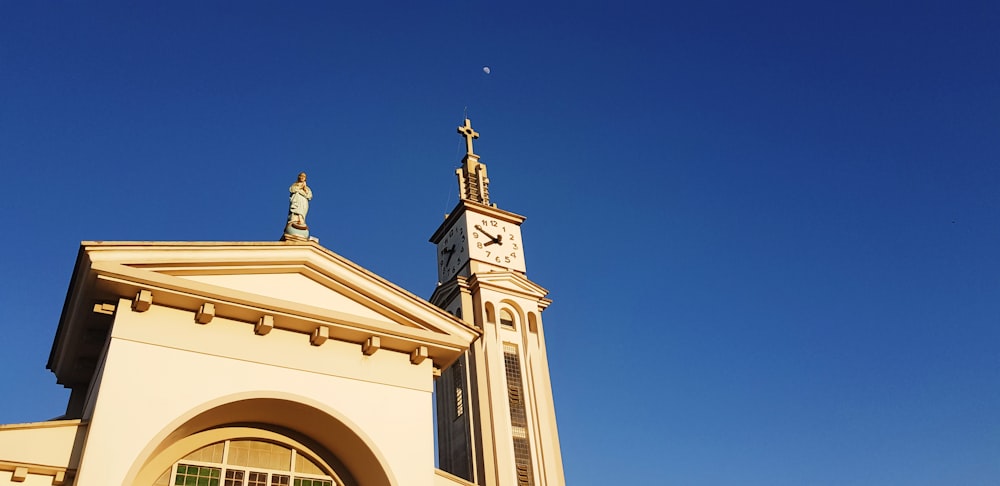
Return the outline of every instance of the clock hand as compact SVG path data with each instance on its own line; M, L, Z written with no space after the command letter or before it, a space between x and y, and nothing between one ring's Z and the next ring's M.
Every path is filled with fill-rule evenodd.
M491 242L485 244L484 246L492 244L502 244L502 235L499 237L494 236L483 230L480 225L475 225L475 228L482 232L492 240Z
M449 248L447 248L442 250L442 254L447 253L447 258L445 263L445 267L446 267L450 264L450 260L452 257L455 249L455 245L453 245Z

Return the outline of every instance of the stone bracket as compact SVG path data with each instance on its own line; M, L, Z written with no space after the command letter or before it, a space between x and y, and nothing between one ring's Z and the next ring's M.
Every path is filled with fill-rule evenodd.
M214 304L210 303L204 303L196 313L195 317L195 321L200 324L206 324L210 322L214 318L215 314L215 308Z
M329 328L325 326L318 326L313 332L310 338L310 343L314 346L319 346L326 342L329 338Z
M426 346L420 346L412 352L410 356L410 362L413 364L418 365L424 361L428 356L428 350Z
M148 290L144 289L138 291L132 303L132 310L136 312L143 312L147 311L150 307L152 303L152 293Z
M370 336L365 342L362 346L363 355L370 356L380 349L380 337L376 336Z
M93 312L108 315L114 315L116 307L114 304L106 303L95 303L93 308Z
M256 335L265 335L269 333L274 327L273 320L273 316L269 315L263 315L253 329Z

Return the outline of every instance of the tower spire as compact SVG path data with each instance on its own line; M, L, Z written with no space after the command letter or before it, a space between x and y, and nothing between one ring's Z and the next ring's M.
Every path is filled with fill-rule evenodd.
M485 164L479 162L479 155L475 154L473 148L473 140L479 138L479 133L472 128L470 119L465 118L464 125L458 127L457 132L465 138L467 151L462 161L462 167L456 170L458 181L460 198L489 205L488 177Z
M429 239L437 247L438 285L429 301L481 332L460 360L440 372L435 384L437 415L439 466L446 471L479 486L560 486L565 484L548 367L541 314L551 302L546 296L548 291L527 278L521 225L525 217L502 209L489 202L487 170L473 149L473 141L479 136L467 117L457 131L464 138L467 151L457 172L461 199Z

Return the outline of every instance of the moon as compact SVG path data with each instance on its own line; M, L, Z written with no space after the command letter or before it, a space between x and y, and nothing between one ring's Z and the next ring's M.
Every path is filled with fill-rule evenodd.
M490 74L491 72L491 71L490 67L486 66L484 66L483 69L482 69L485 74Z

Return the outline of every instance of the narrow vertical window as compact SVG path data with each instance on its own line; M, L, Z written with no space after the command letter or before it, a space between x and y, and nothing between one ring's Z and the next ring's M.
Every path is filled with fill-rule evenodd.
M517 486L533 486L532 462L528 434L520 361L517 346L504 342L504 356L510 414L513 437L513 443L517 481Z
M455 406L456 404L455 415L456 420L464 414L464 391L463 387L465 380L462 357L455 364L456 371L453 376L455 393Z

